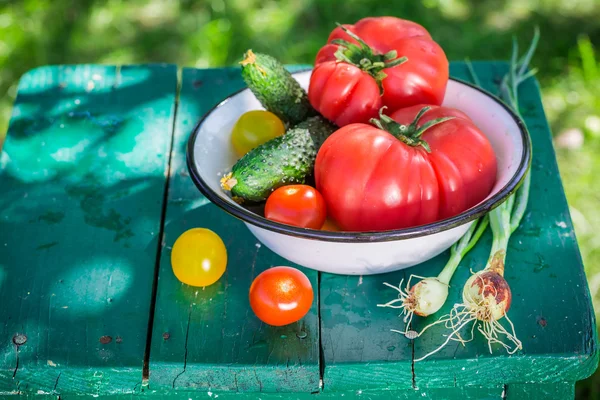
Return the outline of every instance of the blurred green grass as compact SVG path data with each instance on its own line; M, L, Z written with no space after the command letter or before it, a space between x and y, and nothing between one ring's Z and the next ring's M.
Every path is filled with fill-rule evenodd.
M600 47L600 2L593 0L419 0L392 3L372 0L227 0L183 1L55 0L51 2L25 0L0 6L0 147L7 127L18 79L27 69L46 64L93 63L123 64L128 63L166 62L198 67L230 65L237 62L246 48L268 52L288 63L312 63L315 54L336 22L352 22L367 15L392 15L414 20L424 25L442 46L451 60L507 59L510 53L511 38L514 34L524 48L537 24L541 27L542 39L532 64L538 68L546 111L553 130L559 163L596 309L600 311L600 237L595 228L600 225L600 155L600 69L594 44ZM600 379L600 375L578 385L578 398L599 398Z

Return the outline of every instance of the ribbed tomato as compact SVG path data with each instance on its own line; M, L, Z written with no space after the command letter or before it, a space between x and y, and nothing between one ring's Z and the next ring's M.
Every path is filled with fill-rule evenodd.
M431 37L425 28L414 22L393 17L371 17L359 20L356 24L339 26L330 34L327 44L318 52L310 82L308 94L311 105L324 116L340 126L358 122L367 123L371 117L375 117L381 106L387 106L391 113L397 109L419 104L440 105L443 100L449 75L449 65L444 51Z
M315 175L317 188L325 200L329 216L333 218L343 230L358 231L377 231L403 228L425 224L453 216L477 204L489 194L496 180L497 162L492 146L486 137L463 112L446 107L418 105L396 111L390 116L380 114L380 119L373 122L379 127L363 124L352 124L339 129L324 142L316 158Z

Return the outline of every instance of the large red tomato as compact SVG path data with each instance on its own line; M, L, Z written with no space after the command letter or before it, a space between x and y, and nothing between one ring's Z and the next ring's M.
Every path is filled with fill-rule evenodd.
M318 153L315 166L315 176L317 188L325 199L328 214L345 230L356 231L375 231L397 229L420 225L451 217L477 204L489 194L496 180L497 163L493 149L486 137L463 112L446 107L418 105L396 111L391 117L381 114L377 127L361 123L348 125L338 130L325 141Z
M425 28L414 22L393 17L371 17L359 20L355 25L342 25L333 30L326 45L318 52L310 82L308 94L311 105L325 117L341 126L357 122L367 123L371 117L375 117L382 105L388 107L390 112L417 104L427 104L440 105L443 100L449 75L449 65L444 51L431 37Z

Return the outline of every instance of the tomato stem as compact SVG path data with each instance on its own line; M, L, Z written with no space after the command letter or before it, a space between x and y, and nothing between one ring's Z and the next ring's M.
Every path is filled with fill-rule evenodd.
M448 117L438 118L427 122L419 127L418 123L425 113L432 108L429 106L423 107L417 114L409 126L398 123L382 112L388 107L383 106L379 111L379 119L373 118L369 121L374 125L380 129L387 131L399 140L412 147L421 146L429 153L431 152L429 145L425 140L421 139L421 137L425 131L434 126L452 119L455 117Z
M393 50L383 54L379 54L372 49L368 44L357 35L338 23L335 24L353 39L358 42L358 45L343 39L335 39L330 42L339 46L335 54L336 59L340 62L351 64L370 74L376 81L380 89L381 94L383 94L382 80L387 76L382 70L396 66L408 61L407 57L398 57L397 51Z
M250 65L252 65L256 67L259 72L260 72L264 75L266 75L266 71L261 67L258 65L256 65L256 56L250 48L244 55L244 59L238 63L243 67Z

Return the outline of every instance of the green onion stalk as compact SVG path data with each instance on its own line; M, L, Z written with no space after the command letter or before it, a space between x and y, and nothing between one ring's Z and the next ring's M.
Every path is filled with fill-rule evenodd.
M493 237L490 255L484 269L474 274L467 280L462 293L463 303L454 305L450 313L443 316L437 321L427 326L420 332L419 336L431 326L442 323L451 331L441 346L415 361L420 361L439 351L452 340L464 343L474 339L475 326L488 342L488 347L491 354L493 344L500 344L510 355L522 348L522 344L516 335L514 326L507 315L512 297L510 288L504 277L506 255L510 237L518 227L524 215L528 202L530 183L530 174L528 170L520 188L504 202L488 214ZM515 112L519 113L518 94L518 86L535 74L535 70L527 70L539 39L539 31L536 27L534 36L528 51L522 58L518 59L518 47L515 39L509 72L504 78L500 86L500 96ZM463 339L458 333L473 321L469 339ZM469 68L476 84L480 84L469 62ZM503 319L507 321L509 328L504 327L499 321Z
M450 258L438 276L426 278L414 275L410 276L405 287L403 287L403 279L397 287L387 282L383 284L398 291L398 298L384 304L378 304L378 307L385 307L401 309L404 316L405 331L391 330L410 337L413 331L408 331L414 314L425 317L433 314L440 310L447 299L451 278L465 255L473 248L488 226L489 220L487 216L475 221L461 238L451 247ZM422 279L411 287L411 281L414 278Z

